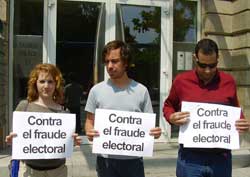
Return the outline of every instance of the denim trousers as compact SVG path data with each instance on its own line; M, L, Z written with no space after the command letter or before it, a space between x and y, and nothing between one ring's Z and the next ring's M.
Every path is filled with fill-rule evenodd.
M177 164L176 171L176 176L179 177L231 177L232 175L232 158L231 151L220 152L220 153L207 152L188 150L184 148L180 148L178 154Z
M99 156L97 157L96 168L98 176L99 177L145 177L144 170L143 158L129 159L116 159L106 158Z

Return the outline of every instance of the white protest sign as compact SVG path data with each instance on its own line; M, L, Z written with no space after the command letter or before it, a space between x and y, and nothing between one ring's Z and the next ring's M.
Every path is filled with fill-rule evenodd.
M122 111L102 109L96 109L95 116L95 124L94 129L98 131L100 135L99 137L95 137L93 141L93 146L92 153L109 154L118 155L141 156L153 156L153 151L154 137L149 134L151 129L155 127L155 119L156 115L151 113L145 113Z
M73 140L72 136L75 131L75 114L61 113L51 113L29 112L19 112L17 111L13 113L13 131L18 136L13 138L12 159L49 159L62 158L71 157L73 150Z
M182 106L181 111L186 111L190 112L190 117L189 123L182 126L180 126L179 137L179 143L184 145L184 147L214 148L235 149L239 149L239 134L235 126L235 121L239 119L241 113L241 109L237 107L227 106L216 104L201 103L189 102L182 102Z

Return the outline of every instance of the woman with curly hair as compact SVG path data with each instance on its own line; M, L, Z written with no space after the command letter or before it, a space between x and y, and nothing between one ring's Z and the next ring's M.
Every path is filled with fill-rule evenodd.
M60 70L55 66L51 64L37 64L31 72L29 76L28 85L28 93L27 100L24 100L19 103L15 111L39 112L58 113L66 113L66 112L61 104L63 100L63 86L64 82ZM27 160L23 160L20 162L20 166L18 174L19 177L67 177L67 168L65 165L65 158L60 159L43 159ZM15 133L11 133L6 137L6 141L8 144L12 144L12 140L16 135ZM75 133L73 136L76 144L80 145L80 138Z
M57 107L61 107L60 103L63 101L63 93L64 81L61 73L59 69L55 66L51 64L39 64L35 66L35 67L31 72L29 76L28 85L28 93L27 100L30 102L37 102L41 103L38 101L47 102L46 105L47 106ZM48 88L44 88L44 93L40 91L40 86L46 86L46 78L48 82L47 87ZM43 99L47 97L49 99Z

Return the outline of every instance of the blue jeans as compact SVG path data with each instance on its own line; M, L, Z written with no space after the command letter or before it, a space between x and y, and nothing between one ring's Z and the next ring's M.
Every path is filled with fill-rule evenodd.
M178 177L231 177L232 175L232 156L230 151L220 152L221 153L206 152L202 152L196 151L180 148L179 150L177 162L176 175Z
M125 159L125 160L105 158L98 156L97 159L96 168L98 176L99 177L145 177L144 172L143 158L131 159Z

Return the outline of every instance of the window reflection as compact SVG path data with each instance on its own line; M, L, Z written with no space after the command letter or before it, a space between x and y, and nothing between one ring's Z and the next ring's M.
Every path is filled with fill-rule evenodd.
M56 64L61 70L66 81L66 85L65 94L65 105L72 113L76 113L77 123L77 131L80 135L85 133L81 129L85 122L85 118L86 118L84 109L89 91L95 82L93 81L99 82L103 80L104 74L103 67L100 62L100 55L95 51L103 48L105 39L105 14L103 10L106 4L89 2L71 1L59 1L57 5L57 29ZM73 89L69 86L73 84L77 89ZM97 69L93 70L95 65Z
M122 5L117 5L118 11L121 10L122 21L117 21L117 29L116 34L119 34L122 26L124 32L125 40L128 43L132 46L133 54L132 69L128 72L129 76L137 81L142 83L148 88L151 98L154 110L157 115L157 126L159 123L159 98L160 68L160 41L161 33L160 29L161 25L161 8L157 7L138 6Z
M193 1L189 1L177 0L175 1L174 10L174 41L185 42L196 42L197 40L197 2Z
M27 95L27 82L28 76L32 68L38 63L42 63L42 53L43 31L43 1L39 0L20 0L14 2L14 10L15 8L14 17L14 35L13 33L14 39L14 61L13 82L13 86L14 90L13 97L14 109L17 104L21 99L25 99Z

